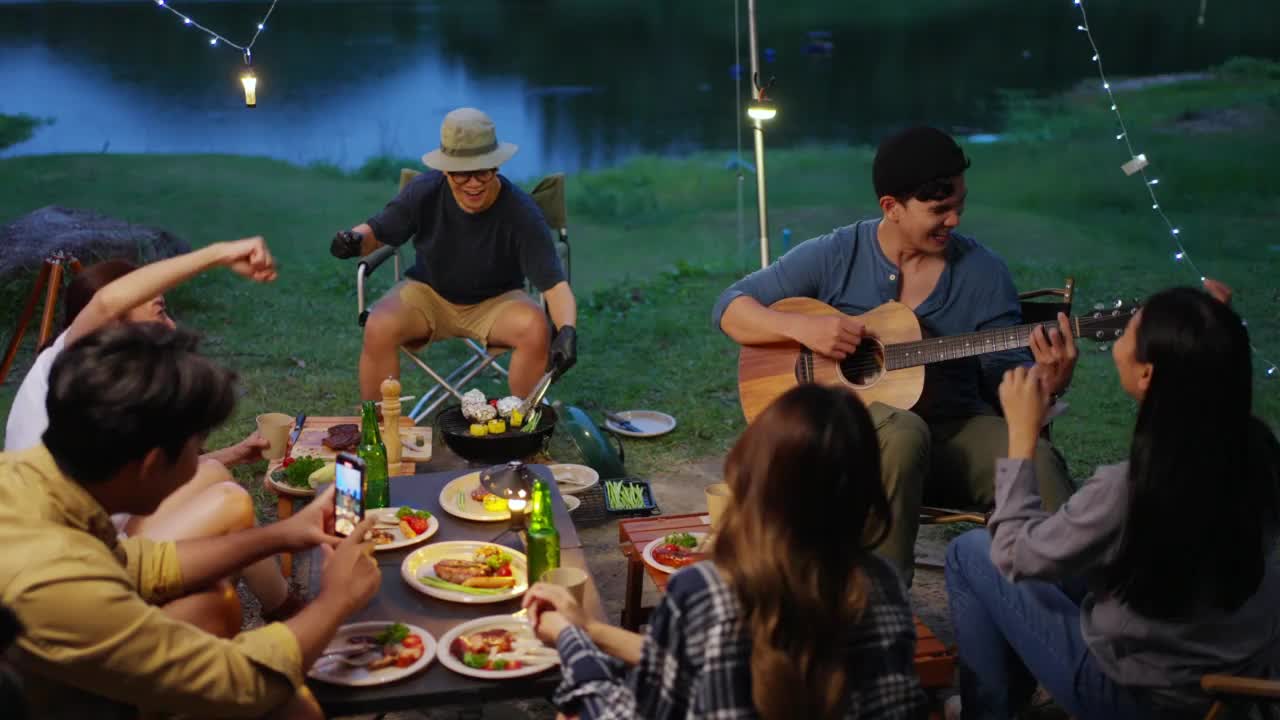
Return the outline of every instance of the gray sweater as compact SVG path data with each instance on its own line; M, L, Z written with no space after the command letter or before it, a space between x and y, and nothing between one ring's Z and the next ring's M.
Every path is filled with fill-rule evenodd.
M1273 552L1257 592L1232 614L1210 609L1198 611L1191 621L1166 621L1144 617L1096 586L1082 601L1081 622L1084 640L1106 674L1121 685L1148 688L1156 698L1175 706L1206 702L1197 685L1202 674L1221 673L1267 678L1280 678L1280 564ZM1000 571L1013 582L1027 577L1051 581L1090 577L1116 557L1128 508L1127 463L1103 467L1053 515L1042 510L1032 462L1002 458L998 462L995 482L996 508L988 524L992 537L991 559Z

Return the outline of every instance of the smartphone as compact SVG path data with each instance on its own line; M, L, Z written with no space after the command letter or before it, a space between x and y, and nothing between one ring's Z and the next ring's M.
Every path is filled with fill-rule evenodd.
M337 535L346 536L353 532L357 524L362 520L364 513L364 501L363 492L364 486L365 464L358 456L342 453L336 457L335 476L336 492L334 498L334 528Z

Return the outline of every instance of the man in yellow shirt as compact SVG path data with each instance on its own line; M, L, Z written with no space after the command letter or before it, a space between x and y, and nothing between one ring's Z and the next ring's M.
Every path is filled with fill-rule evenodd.
M305 691L303 675L330 640L343 619L368 603L381 581L370 544L362 542L368 521L342 541L324 531L332 521L332 496L324 495L289 520L224 536L176 542L155 542L140 538L118 539L109 513L150 514L166 496L192 476L204 437L231 414L235 400L232 374L196 353L192 335L150 323L102 329L69 346L53 364L47 401L49 424L40 446L0 456L0 602L14 611L24 629L16 644L15 663L26 685L31 713L37 718L94 718L166 713L205 717L317 717L320 709ZM318 597L292 619L222 639L205 629L233 634L239 623L208 615L225 595L219 580L264 557L318 546L330 549Z

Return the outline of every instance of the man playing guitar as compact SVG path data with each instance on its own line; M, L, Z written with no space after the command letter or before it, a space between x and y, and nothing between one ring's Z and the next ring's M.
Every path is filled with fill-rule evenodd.
M856 351L866 334L863 322L854 317L895 299L914 311L927 335L949 335L1014 326L1021 322L1019 300L1009 269L999 257L972 239L954 232L963 213L967 192L964 174L970 163L952 137L936 129L918 126L886 139L879 147L873 165L873 183L883 215L801 243L773 264L734 283L718 298L712 315L716 326L741 345L795 342L823 356L841 361ZM1058 329L1035 329L1030 336L1030 353L1021 348L927 365L922 397L910 410L873 402L869 407L880 441L882 478L894 512L894 528L878 551L897 565L906 583L911 583L920 505L925 498L940 504L992 503L995 460L1007 453L1007 429L991 399L1006 368L1035 361L1050 395L1060 395L1069 384L1076 360L1076 348L1067 317L1060 315ZM1034 459L1042 497L1051 511L1066 500L1073 488L1064 460L1046 440L1041 440ZM845 313L828 315L799 314L770 309L775 302L794 297L815 298Z

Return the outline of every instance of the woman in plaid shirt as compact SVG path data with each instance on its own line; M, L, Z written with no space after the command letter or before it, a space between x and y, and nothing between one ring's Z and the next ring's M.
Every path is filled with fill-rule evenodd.
M891 515L879 478L879 452L872 421L860 401L843 392L807 384L784 394L747 429L727 458L725 476L737 500L726 509L711 561L697 564L676 573L644 636L591 621L564 588L539 583L525 597L540 638L558 644L565 679L553 698L562 711L585 718L923 718L927 711L913 666L915 633L908 601L897 572L870 552L887 534Z

